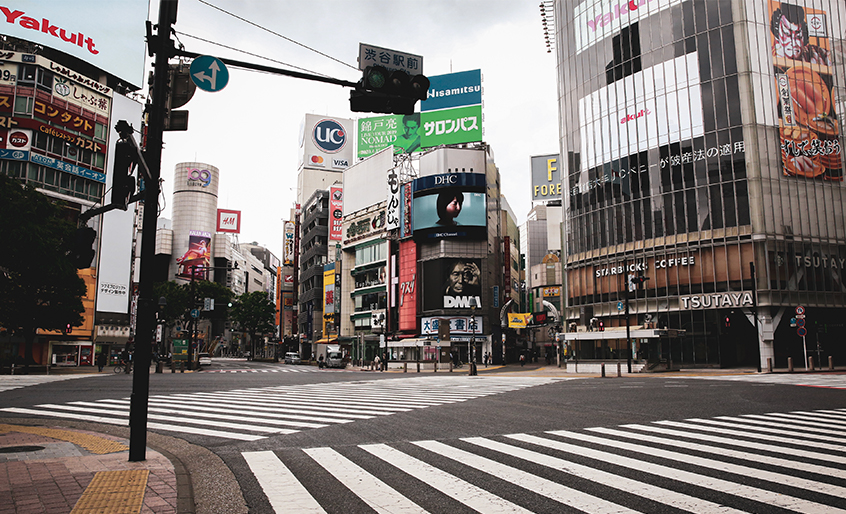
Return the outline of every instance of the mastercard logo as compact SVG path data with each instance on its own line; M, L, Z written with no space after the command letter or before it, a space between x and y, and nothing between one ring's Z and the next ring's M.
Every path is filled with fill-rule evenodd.
M311 162L315 164L322 164L324 161L323 157L315 155L311 157Z

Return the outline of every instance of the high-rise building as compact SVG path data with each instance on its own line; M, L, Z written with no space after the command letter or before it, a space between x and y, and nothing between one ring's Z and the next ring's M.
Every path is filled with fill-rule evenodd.
M563 213L562 247L565 266L565 317L577 331L567 335L580 359L628 356L623 326L636 329L631 356L646 361L688 366L787 366L788 358L801 368L809 357L843 363L846 356L842 318L846 304L846 230L842 152L846 91L842 63L846 53L846 4L838 1L782 2L771 0L637 0L630 2L599 0L555 0L553 10L558 74ZM603 334L586 330L594 319L606 328Z

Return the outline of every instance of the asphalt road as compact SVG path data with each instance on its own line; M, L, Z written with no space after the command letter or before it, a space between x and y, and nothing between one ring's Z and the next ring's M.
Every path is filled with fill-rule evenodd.
M251 512L473 512L515 511L548 512L622 512L628 509L644 512L724 512L732 508L745 512L830 511L846 507L846 446L846 376L830 374L831 387L810 387L750 380L657 375L616 378L576 378L559 374L530 373L516 368L469 377L464 373L383 373L317 369L313 367L217 360L203 372L151 374L149 430L182 439L215 452L234 474ZM87 416L124 424L132 383L129 375L104 375L49 383L0 392L0 408L4 417Z

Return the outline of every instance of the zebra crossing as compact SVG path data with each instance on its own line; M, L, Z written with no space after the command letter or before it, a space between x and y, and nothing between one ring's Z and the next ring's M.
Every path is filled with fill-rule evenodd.
M710 380L717 380L741 382L748 382L775 385L791 385L827 388L846 389L846 373L800 373L792 374L786 373L762 374L729 375L713 376L697 375L674 377L675 378L690 378Z
M0 375L0 393L10 390L48 383L73 379L93 377L102 375L84 374L78 375Z
M279 386L184 394L150 395L148 402L148 429L244 441L255 441L275 435L283 435L436 406L463 402L474 399L574 378L537 378L444 376ZM129 420L130 398L75 401L63 404L41 404L23 408L16 407L2 408L0 412L71 419L126 426Z
M310 367L294 368L277 368L255 369L225 369L203 370L203 373L308 373L321 372L321 370L308 366Z
M512 512L560 512L569 509L593 513L652 512L675 510L699 513L767 512L846 513L846 408L633 424L619 426L464 438L443 441L431 440L383 444L241 452L274 512L320 513L329 512L439 512L472 510L487 513Z

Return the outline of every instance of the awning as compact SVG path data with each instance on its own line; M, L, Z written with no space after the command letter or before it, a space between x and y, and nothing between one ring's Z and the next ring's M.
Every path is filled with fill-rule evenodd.
M396 341L389 340L387 343L388 347L395 348L407 348L427 346L436 346L438 342L434 339L424 338L407 338Z
M315 344L333 344L338 342L337 338L324 338L315 342Z
M616 330L573 332L568 332L564 333L564 339L568 341L581 340L607 340L626 339L626 330L614 329ZM685 335L685 330L673 329L630 329L630 335L631 339L649 339L667 337L675 338L676 337L681 337Z

